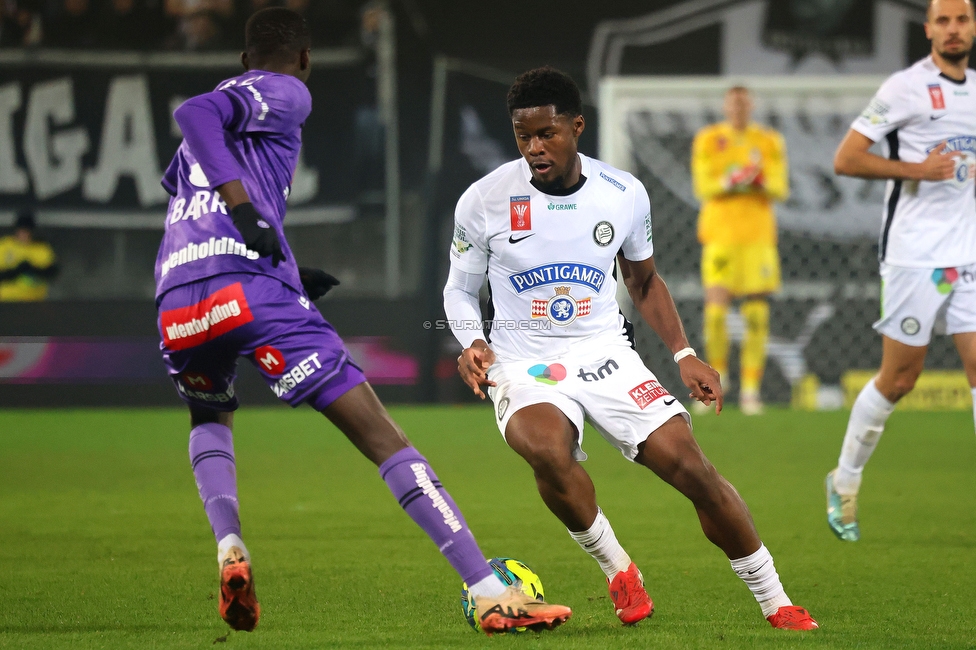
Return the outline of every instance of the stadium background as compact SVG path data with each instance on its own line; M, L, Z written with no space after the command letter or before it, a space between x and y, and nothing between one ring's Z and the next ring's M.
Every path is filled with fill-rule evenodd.
M553 12L549 5L498 0L489 12L474 4L410 0L378 2L292 1L287 4L306 12L313 29L313 112L305 130L305 145L291 200L287 232L300 263L326 268L343 282L318 308L336 325L384 398L396 401L463 401L470 398L455 376L456 343L448 330L423 326L443 318L440 293L446 273L454 201L468 184L516 154L504 103L505 91L517 72L546 62L572 73L586 93L588 126L580 150L599 156L604 115L597 109L601 80L618 75L696 75L731 81L752 75L833 78L855 75L884 75L923 56L929 47L922 31L924 0L845 0L834 2L751 0L620 0ZM181 137L169 114L179 101L237 73L243 18L268 2L216 0L6 0L0 11L0 225L9 226L20 207L35 207L41 232L57 250L63 268L47 303L0 305L0 405L176 404L156 352L152 270L167 200L157 181ZM825 163L793 169L804 178L809 226L794 223L780 232L785 289L773 302L772 333L783 355L772 354L763 392L767 402L789 402L805 379L807 388L837 386L846 371L877 367L881 349L869 326L878 312L877 225L880 221L881 185L841 186ZM672 286L693 345L700 346L701 293L697 283L699 251L693 232L697 208L674 178L647 162L648 151L664 149L686 171L694 120L673 119L663 131L639 115L626 117L627 136L637 151L631 166L652 193L657 263ZM852 190L860 194L863 227L837 230L816 223ZM662 344L645 328L638 328L639 350L668 387L679 382ZM847 115L816 123L806 135L827 159L846 128ZM273 395L244 363L239 389L246 403L275 403ZM955 369L958 363L947 339L935 339L928 366ZM769 107L755 117L776 126L805 123L803 109L787 116ZM836 405L829 390L820 394L821 405ZM706 106L703 118L719 117Z

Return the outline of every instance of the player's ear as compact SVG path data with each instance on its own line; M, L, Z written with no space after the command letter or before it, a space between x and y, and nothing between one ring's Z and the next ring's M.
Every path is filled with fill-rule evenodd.
M582 114L575 116L573 123L573 128L574 136L578 138L581 135L585 128L585 121Z
M300 70L304 71L308 69L310 65L310 48L305 48L300 54Z
M248 59L248 54L245 50L241 54L241 62L246 72L250 70Z

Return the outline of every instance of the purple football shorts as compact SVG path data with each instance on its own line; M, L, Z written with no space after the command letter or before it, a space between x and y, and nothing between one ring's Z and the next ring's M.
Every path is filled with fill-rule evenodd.
M294 407L306 401L319 412L355 386L366 381L363 372L353 361L337 333L305 296L272 277L246 274L224 274L174 288L162 296L158 305L161 348L165 364L181 398L187 403L222 411L235 411L239 405L233 386L238 357L245 356L257 367L270 387L279 398Z

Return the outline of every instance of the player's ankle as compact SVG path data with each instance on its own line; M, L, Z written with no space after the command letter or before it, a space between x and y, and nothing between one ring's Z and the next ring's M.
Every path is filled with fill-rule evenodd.
M230 533L221 538L218 544L218 565L222 566L225 560L234 548L238 548L243 555L245 561L250 562L250 555L243 541L237 533Z

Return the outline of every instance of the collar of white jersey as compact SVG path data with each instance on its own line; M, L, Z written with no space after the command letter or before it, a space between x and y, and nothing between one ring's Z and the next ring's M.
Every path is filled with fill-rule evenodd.
M935 62L931 54L928 55L928 56L921 60L923 66L926 70L943 79L958 86L964 85L971 79L970 70L968 67L965 72L966 77L962 80L956 80L943 73L942 71Z
M522 175L532 188L548 196L553 196L559 198L566 198L555 195L550 195L540 191L530 182L532 178L531 169L523 156L521 162ZM581 175L589 179L591 178L591 160L586 156L579 152L577 154L581 164Z

